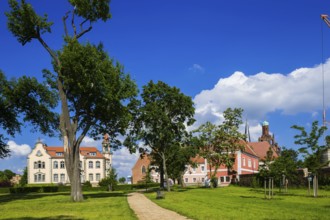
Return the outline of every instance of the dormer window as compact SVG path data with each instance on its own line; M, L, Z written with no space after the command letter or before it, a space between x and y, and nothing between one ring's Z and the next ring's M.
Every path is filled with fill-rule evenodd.
M61 152L56 152L56 156L63 156L63 153Z
M90 152L89 155L92 156L96 156L96 152Z

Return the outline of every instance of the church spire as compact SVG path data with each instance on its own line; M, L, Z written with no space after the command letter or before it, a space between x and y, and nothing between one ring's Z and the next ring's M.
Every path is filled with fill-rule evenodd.
M247 119L246 118L245 128L245 132L246 140L247 142L251 142L250 131L249 132L249 127Z

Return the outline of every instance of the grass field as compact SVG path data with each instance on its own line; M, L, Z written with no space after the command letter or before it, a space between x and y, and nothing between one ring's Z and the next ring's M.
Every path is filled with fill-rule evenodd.
M78 203L71 203L69 193L37 193L21 195L23 194L12 195L8 194L0 194L0 219L36 220L45 219L53 220L58 219L62 220L77 219L94 219L103 220L101 219L114 220L118 219L125 220L135 220L137 219L135 215L128 205L126 194L119 192L84 192L85 201Z
M236 219L308 219L308 220L315 219L321 220L326 219L330 219L330 191L319 191L320 198L315 198L307 196L307 191L301 189L290 190L286 193L280 194L278 190L274 190L275 194L272 200L264 199L264 193L262 189L254 189L230 186L230 187L211 189L205 189L201 188L177 190L165 194L165 199L157 200L154 192L145 195L162 207L163 207L177 212L190 218L199 220Z

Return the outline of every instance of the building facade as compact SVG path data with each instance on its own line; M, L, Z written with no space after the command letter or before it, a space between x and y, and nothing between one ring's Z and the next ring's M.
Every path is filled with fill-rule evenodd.
M183 180L186 185L197 185L204 184L210 177L210 173L214 174L214 172L220 186L227 186L232 182L236 182L240 180L240 175L254 174L259 172L259 165L263 164L262 160L266 158L268 151L271 151L273 158L277 158L279 156L280 150L276 142L274 136L269 135L269 123L265 121L262 124L262 134L258 141L259 142L243 142L244 148L234 153L234 158L235 158L233 167L230 169L223 165L219 166L215 173L215 168L210 166L207 160L201 157L192 158L192 161L196 163L198 167L193 167L189 165L186 166L186 170L183 177ZM150 166L151 158L147 156L139 158L132 169L132 175L133 183L136 183L142 180L146 173L144 172L147 167ZM151 176L155 182L160 182L159 172L152 172Z
M39 141L36 144L33 150L28 156L27 162L28 180L28 184L68 184L70 183L68 175L66 170L64 156L64 147L50 147ZM110 147L108 136L105 135L102 145L102 153L95 147L80 147L80 177L82 183L89 181L94 186L96 186L100 180L106 177L111 168L112 160L112 153Z

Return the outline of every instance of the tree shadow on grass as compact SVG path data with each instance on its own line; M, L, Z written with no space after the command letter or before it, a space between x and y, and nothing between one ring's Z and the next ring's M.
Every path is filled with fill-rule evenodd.
M58 215L60 216L56 216L40 217L41 218L37 217L27 217L13 218L9 218L3 220L41 220L45 219L50 220L85 220L82 218L77 218L73 216L65 215Z
M84 194L84 199L89 199L93 198L93 199L97 198L101 198L116 197L125 197L129 196L125 193L119 192L97 192L99 193L88 194Z
M59 195L65 195L69 196L71 194L68 192L63 192L59 193L24 193L10 194L0 195L0 203L4 203L13 201L18 200L28 200L37 199L50 196Z
M14 201L25 200L29 200L38 199L51 196L59 196L63 195L68 197L68 202L70 199L70 192L59 192L61 193L55 192L57 193L26 193L10 194L0 195L0 203L6 203ZM119 192L98 192L96 193L90 193L83 194L84 199L93 199L111 197L127 197L127 194Z

